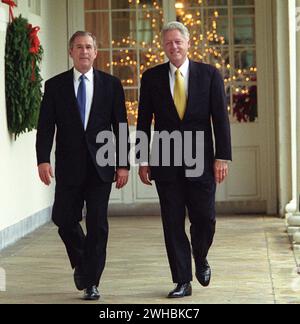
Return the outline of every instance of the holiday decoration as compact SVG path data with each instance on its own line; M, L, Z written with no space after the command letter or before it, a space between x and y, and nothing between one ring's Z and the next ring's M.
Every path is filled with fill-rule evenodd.
M188 55L190 59L211 64L215 66L223 76L228 100L228 110L232 122L253 122L257 120L257 72L255 56L255 40L251 33L255 34L252 29L251 20L247 15L254 10L254 0L242 0L235 4L233 0L230 7L227 0L175 0L176 20L187 26L190 32L190 47ZM85 0L86 26L89 31L99 24L97 15L101 12L101 19L108 19L111 14L112 27L111 40L107 35L107 31L95 30L101 41L99 67L119 77L125 89L128 118L131 124L136 124L138 109L138 95L139 79L144 71L154 66L165 62L165 54L162 47L160 31L165 22L164 17L163 0L123 0L118 3L114 1L101 1ZM234 25L246 21L249 27ZM237 15L242 11L246 13L246 17ZM111 56L109 52L111 48Z
M13 12L13 8L17 6L15 2L12 0L2 0L2 3L9 5L9 14L10 20L11 22L14 18Z
M37 34L39 27L32 27L25 18L21 16L14 18L12 10L13 6L15 5L13 1L5 0L1 1L10 5L10 16L12 21L8 25L6 37L5 58L5 86L8 128L10 133L14 134L15 139L22 133L31 131L36 128L42 95L41 89L42 85L42 79L40 75L40 70L39 65L42 59L43 50L40 44Z
M234 116L236 116L238 122L253 122L256 120L257 116L257 87L252 85L248 91L244 91L241 93L233 95L234 106L233 107L233 112Z

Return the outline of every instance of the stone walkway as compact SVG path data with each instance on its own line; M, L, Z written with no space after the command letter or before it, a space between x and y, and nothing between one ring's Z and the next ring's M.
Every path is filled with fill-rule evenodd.
M100 286L101 298L97 303L102 304L166 304L170 303L183 304L216 304L256 303L271 304L300 303L300 276L297 272L296 260L285 230L284 220L272 217L248 216L222 216L218 218L217 231L214 244L210 252L209 259L213 273L211 284L208 288L201 287L197 281L193 281L193 296L178 300L169 300L164 297L173 288L165 251L160 218L155 216L145 217L111 217L107 263ZM84 303L81 299L82 294L74 288L72 273L65 250L53 224L48 224L0 253L0 267L6 271L6 292L0 292L0 303L61 303L65 304Z

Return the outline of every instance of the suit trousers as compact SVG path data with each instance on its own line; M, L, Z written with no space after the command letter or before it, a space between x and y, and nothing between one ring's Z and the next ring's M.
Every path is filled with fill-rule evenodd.
M106 183L101 180L88 153L85 181L80 185L68 186L58 183L56 186L55 198L52 215L53 222L58 226L58 232L65 245L70 261L72 268L80 266L85 270L87 281L87 286L98 285L105 265L106 257L106 251L108 236L108 225L107 214L108 204L112 183ZM86 203L86 235L80 224L84 203Z
M166 248L171 271L172 277L174 283L186 283L192 281L191 249L189 240L185 230L186 209L187 209L190 222L190 226L191 244L196 266L200 266L202 262L206 259L209 249L212 245L215 232L216 219L215 214L215 197L216 185L213 177L203 180L195 181L191 181L181 173L177 178L169 182L165 182L156 181L156 186L160 201L162 219Z

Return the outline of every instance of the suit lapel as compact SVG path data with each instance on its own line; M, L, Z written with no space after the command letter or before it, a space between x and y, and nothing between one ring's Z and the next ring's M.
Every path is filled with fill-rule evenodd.
M72 69L70 70L69 70L66 76L66 81L63 85L62 89L63 95L65 99L68 104L66 107L70 107L70 114L75 114L77 119L79 120L82 125L77 101L75 93L74 84L74 70Z
M94 69L94 87L93 96L90 114L87 126L87 129L92 126L93 120L95 120L95 118L93 118L93 115L95 115L96 110L99 105L104 102L104 84L100 74L97 70Z
M197 92L199 92L199 85L197 81L197 74L196 67L194 62L190 60L189 63L189 80L188 85L189 83L188 90L188 94L186 110L185 114L183 118L183 121L187 118L193 107L192 104L192 98L198 97L197 96Z
M171 113L173 117L177 119L177 121L180 120L174 101L172 95L170 87L170 75L169 77L170 70L169 63L166 63L164 66L162 77L162 83L163 93L166 94L167 105L167 109L169 109L170 115Z

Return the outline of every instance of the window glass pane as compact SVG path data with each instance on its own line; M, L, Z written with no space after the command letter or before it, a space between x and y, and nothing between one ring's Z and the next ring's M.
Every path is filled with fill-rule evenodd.
M163 12L161 11L143 11L145 10L138 12L138 41L140 45L146 44L150 46L150 47L155 46L157 47L161 42L160 33L163 26L162 17Z
M111 7L113 10L128 9L135 9L136 7L136 0L111 0Z
M98 55L95 61L95 68L101 70L105 72L110 73L110 51L100 51L99 50Z
M109 0L84 0L85 10L108 10L109 8Z
M209 42L212 43L220 43L221 39L225 40L224 41L224 44L228 44L229 42L228 17L228 12L226 9L222 9L217 11L215 10L205 10L204 15L204 25L207 30L206 35L209 35ZM207 33L208 31L210 33L208 34Z
M161 54L163 53L157 50L147 51L142 51L144 50L140 51L140 72L142 73L146 70L159 64L165 63L164 62L164 55Z
M249 7L251 8L234 8L233 11L234 36L234 40L235 44L254 44L255 42L255 12L254 8Z
M245 70L245 72L249 70L251 67L255 67L256 65L256 51L249 48L244 48L246 47L240 48L237 47L235 50L235 68Z
M110 47L110 36L108 32L107 33L107 29L109 25L109 13L107 12L89 12L85 14L86 28L87 31L92 31L95 36L96 36L99 50L100 49L109 49Z
M229 58L229 49L226 47L222 48L214 48L208 53L207 62L208 63L218 68L225 79L226 78L230 77L230 67L228 70Z
M255 42L255 31L254 26L255 22L254 21L254 17L238 17L240 18L235 18L233 19L234 27L234 43L238 45L239 44L254 44Z
M125 48L134 46L136 42L136 12L131 12L124 11L122 12L112 12L112 42L113 47L118 48Z
M137 63L136 52L132 50L121 50L119 51L113 51L113 74L121 80L123 86L133 87L133 86L137 87L138 83L137 68Z

